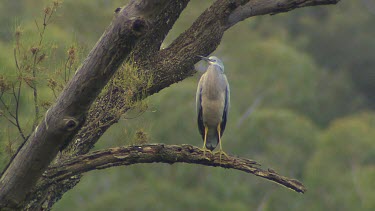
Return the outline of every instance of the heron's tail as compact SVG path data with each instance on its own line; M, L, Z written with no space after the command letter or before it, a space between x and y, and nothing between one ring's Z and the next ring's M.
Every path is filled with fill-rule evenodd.
M210 134L210 131L208 131L206 143L206 148L212 151L217 147L219 140L219 139L217 131L212 131Z

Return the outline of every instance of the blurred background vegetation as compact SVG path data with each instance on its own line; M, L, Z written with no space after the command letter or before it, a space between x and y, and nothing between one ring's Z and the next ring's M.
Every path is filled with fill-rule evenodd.
M287 176L297 178L307 186L308 193L301 195L277 185L244 173L225 169L183 164L172 165L162 164L149 164L115 168L87 173L76 187L65 195L55 206L55 210L281 210L375 210L375 26L375 3L369 0L341 1L337 6L311 7L273 16L264 16L249 19L228 30L218 49L213 54L223 59L231 89L231 108L227 128L223 138L223 147L226 152L253 159ZM46 30L42 48L49 56L37 66L39 72L37 82L40 92L39 102L43 112L54 99L49 80L53 79L63 85L65 69L74 48L75 56L72 68L76 68L101 35L111 20L114 9L123 5L125 1L115 0L65 0L54 15ZM141 133L148 137L149 142L160 142L170 144L189 144L201 146L202 142L197 129L195 109L195 93L197 83L202 72L198 71L196 75L170 87L147 99L148 109L139 118L137 113L125 115L119 123L110 128L97 144L96 149L133 144L137 142L135 137ZM12 81L17 77L13 51L16 31L22 32L22 43L26 53L40 40L35 22L42 23L43 9L50 1L35 0L25 1L4 0L0 5L0 80ZM0 168L3 169L21 141L16 129L5 118L0 118ZM166 46L192 23L213 1L192 0L169 35L164 45ZM21 125L27 135L31 130L34 116L31 91L23 87L20 102L20 115ZM7 95L2 98L12 105L12 98ZM204 64L199 63L196 69L204 69Z

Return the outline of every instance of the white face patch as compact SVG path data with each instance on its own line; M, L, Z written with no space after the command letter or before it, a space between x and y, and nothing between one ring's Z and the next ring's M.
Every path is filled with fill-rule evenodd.
M220 67L222 73L224 73L224 67L223 63L220 59L215 56L210 56L209 59L209 63L213 65L216 65Z

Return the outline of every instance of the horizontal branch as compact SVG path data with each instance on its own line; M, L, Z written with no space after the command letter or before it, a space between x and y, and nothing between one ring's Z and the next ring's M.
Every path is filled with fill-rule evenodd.
M310 6L314 6L323 5L336 4L341 0L276 0L278 1L272 0L253 0L235 9L230 15L227 22L226 28L229 28L237 23L246 19L250 17L269 14L273 15L279 13L287 12L295 9Z
M203 150L197 147L189 145L175 145L153 144L144 145L112 148L93 152L88 154L78 156L62 161L54 166L50 166L47 171L43 174L44 179L50 184L96 169L103 169L115 166L124 166L142 163L152 163L156 162L173 164L182 162L185 163L197 164L209 166L240 170L270 180L300 193L304 193L306 189L303 184L295 179L291 179L281 175L270 169L266 170L260 169L260 164L252 160L230 156L228 158L222 155L221 162L218 153L214 154L208 153L204 155Z

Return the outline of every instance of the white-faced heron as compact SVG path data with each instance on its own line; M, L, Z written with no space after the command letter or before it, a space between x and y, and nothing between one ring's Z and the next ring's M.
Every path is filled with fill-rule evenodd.
M208 148L212 152L216 147L218 143L220 146L220 162L221 160L221 154L227 156L222 149L221 138L225 129L228 113L230 101L230 91L229 84L225 75L223 62L215 56L206 57L198 56L209 63L209 65L205 73L202 75L198 84L196 96L196 106L198 117L198 128L204 142L203 147L204 153Z

